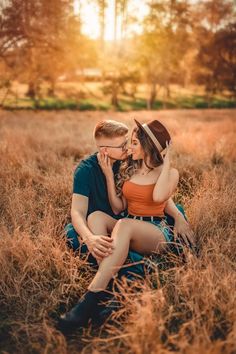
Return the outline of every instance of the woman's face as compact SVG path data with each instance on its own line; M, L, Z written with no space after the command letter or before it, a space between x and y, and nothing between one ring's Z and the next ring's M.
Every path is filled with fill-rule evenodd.
M144 152L140 143L140 142L137 137L135 132L134 132L131 137L131 143L129 149L131 151L129 151L132 156L133 161L134 160L137 160L144 159Z

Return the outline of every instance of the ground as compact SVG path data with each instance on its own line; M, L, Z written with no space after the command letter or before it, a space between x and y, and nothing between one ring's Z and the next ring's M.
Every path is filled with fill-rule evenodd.
M236 186L236 110L185 110L122 112L74 112L65 110L57 112L27 111L0 111L0 269L0 299L1 303L0 348L2 353L99 353L169 353L173 351L184 353L232 353L236 351L236 309L235 305L236 283L236 257L235 234L236 212L235 200ZM132 128L134 117L143 123L150 119L160 119L168 128L173 138L173 149L172 164L180 171L180 183L174 199L183 204L194 231L200 250L199 258L189 257L187 265L177 267L167 274L164 284L155 288L150 278L140 284L144 292L137 293L124 286L124 308L116 314L115 321L98 329L79 331L73 337L66 340L62 334L54 328L57 315L70 307L83 292L92 276L92 272L85 263L66 248L63 236L63 227L70 219L70 208L73 172L80 159L94 151L95 147L92 140L93 127L99 120L109 118L122 121ZM159 279L156 273L156 284Z

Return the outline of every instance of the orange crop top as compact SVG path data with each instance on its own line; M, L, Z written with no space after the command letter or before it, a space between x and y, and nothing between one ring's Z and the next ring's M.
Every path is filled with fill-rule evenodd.
M123 185L122 190L123 194L127 201L128 207L128 213L132 215L143 216L160 216L160 217L164 216L164 210L166 202L160 204L153 201L153 191L156 184L143 185L137 184L131 181L125 181Z

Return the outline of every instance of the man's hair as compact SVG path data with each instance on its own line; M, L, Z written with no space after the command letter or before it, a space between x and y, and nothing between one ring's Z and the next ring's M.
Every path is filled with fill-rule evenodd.
M94 135L93 133L95 139L102 137L110 138L119 137L124 135L128 133L128 127L124 124L123 123L112 120L105 120L100 122L95 126L94 133Z

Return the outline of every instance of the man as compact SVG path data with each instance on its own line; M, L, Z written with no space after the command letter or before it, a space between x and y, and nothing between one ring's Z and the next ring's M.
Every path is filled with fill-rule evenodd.
M72 198L71 213L72 224L67 225L66 230L66 236L73 250L80 249L81 253L89 254L88 260L96 266L98 262L112 252L113 245L112 240L108 235L94 235L87 226L87 218L89 214L97 210L102 211L113 217L119 219L125 215L114 215L109 202L105 177L99 165L97 157L97 152L86 159L81 161L74 174L73 194ZM94 132L94 138L99 152L107 154L111 161L114 174L115 176L119 171L120 161L127 159L128 127L123 123L111 120L107 120L97 123ZM175 231L180 234L187 243L189 239L192 241L192 232L185 218L175 205L171 198L166 205L165 212L172 217L171 221L172 225L175 224ZM139 264L121 269L118 276L124 275L129 276L132 272L144 276L143 265ZM130 250L128 257L129 261L135 262L142 261L143 256Z

